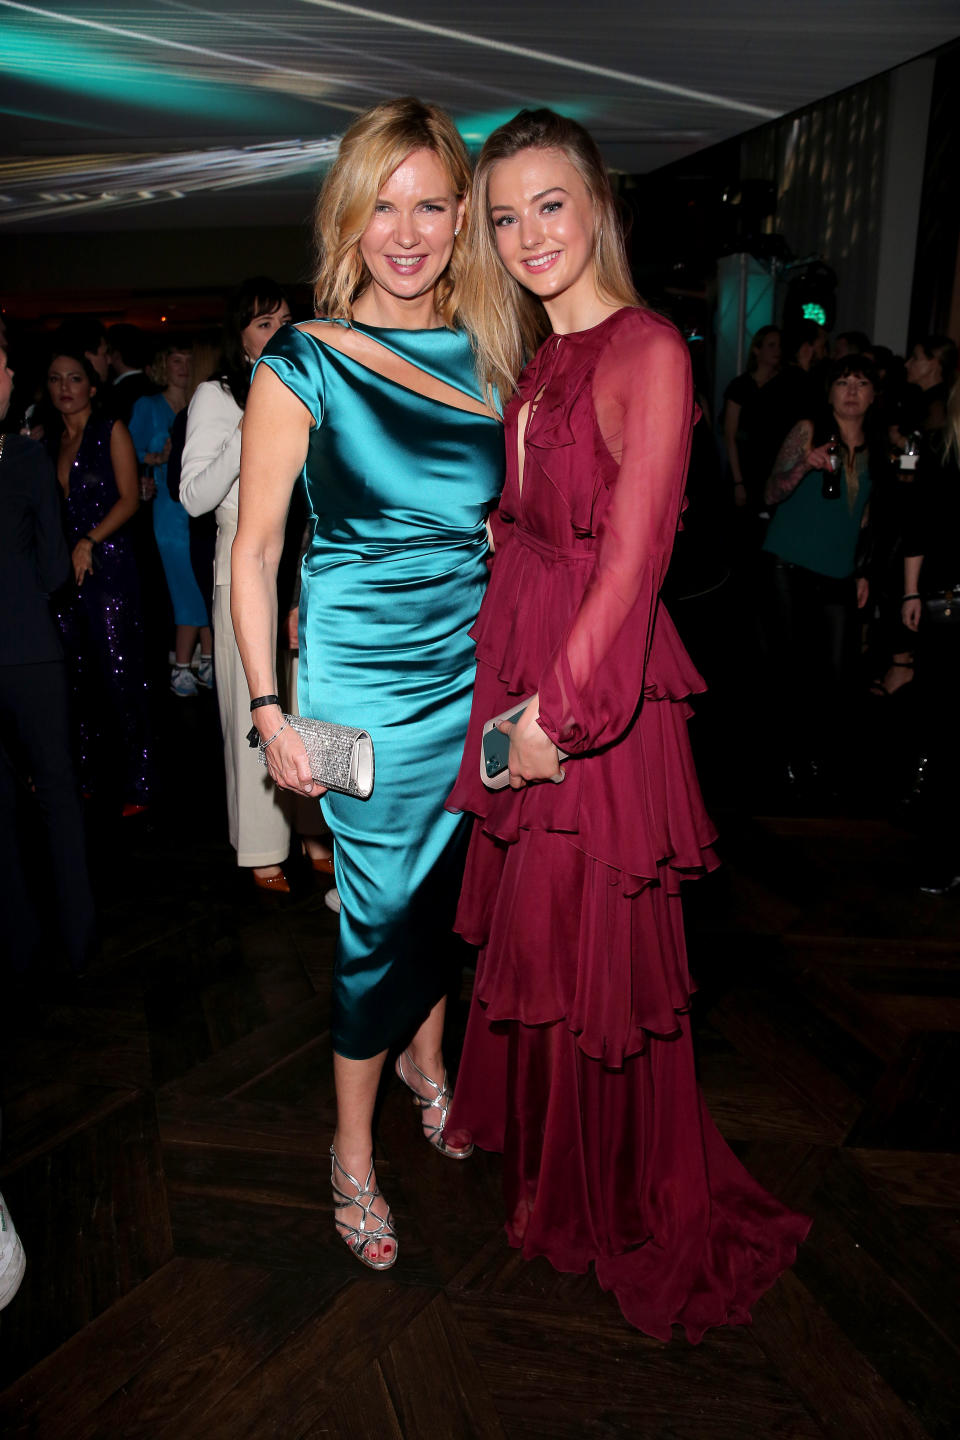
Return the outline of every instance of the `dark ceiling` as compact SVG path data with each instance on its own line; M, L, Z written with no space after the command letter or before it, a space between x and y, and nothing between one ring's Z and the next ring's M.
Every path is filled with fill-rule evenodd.
M60 6L0 0L0 111L4 116L0 163L0 233L301 223L307 213L319 174L351 117L379 99L411 92L447 106L472 146L523 105L547 104L581 119L596 135L611 166L631 172L647 172L942 45L960 34L958 0L800 0L662 1L637 3L487 0L483 6L411 0L393 10L321 0L149 0L109 3L63 0Z

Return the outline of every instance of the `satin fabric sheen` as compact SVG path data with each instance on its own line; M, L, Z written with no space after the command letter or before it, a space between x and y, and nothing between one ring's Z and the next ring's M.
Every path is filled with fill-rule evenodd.
M335 875L342 906L333 998L333 1043L337 1054L366 1059L409 1037L447 988L453 919L469 823L443 809L461 757L475 672L475 648L469 632L478 612L487 579L485 519L503 484L503 442L500 422L421 396L323 343L321 326L282 328L260 358L304 402L314 421L304 473L313 531L303 565L300 616L299 708L302 714L369 730L375 753L375 787L369 802L329 793L320 801L335 841ZM474 401L482 399L467 335L447 330L386 330L354 323L354 328Z
M464 760L449 805L476 815L456 924L481 953L450 1126L470 1131L479 1146L503 1152L507 1236L529 1258L542 1254L560 1271L583 1272L592 1264L630 1322L661 1340L679 1323L695 1343L709 1326L748 1322L750 1306L792 1259L810 1223L765 1193L742 1168L713 1125L697 1087L687 1013L694 989L686 962L680 882L714 867L714 831L700 797L687 734L690 696L704 688L658 598L680 518L695 408L687 349L672 325L650 311L622 309L591 330L549 338L524 373L506 415L507 480L494 527L497 544L490 585L476 626L478 679ZM540 694L540 727L568 754L565 782L491 792L480 783L477 759L483 722L533 691ZM534 402L525 426L521 491L517 431L526 402Z

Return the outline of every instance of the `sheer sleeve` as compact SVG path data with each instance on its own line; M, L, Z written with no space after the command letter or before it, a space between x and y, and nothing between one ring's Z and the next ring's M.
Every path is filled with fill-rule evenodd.
M628 727L641 703L661 588L679 523L694 417L694 402L690 362L684 342L674 328L648 312L637 311L637 322L622 326L599 358L593 384L594 407L604 443L620 465L608 507L600 525L595 569L580 604L539 682L540 726L561 750L571 753L589 751L616 741Z

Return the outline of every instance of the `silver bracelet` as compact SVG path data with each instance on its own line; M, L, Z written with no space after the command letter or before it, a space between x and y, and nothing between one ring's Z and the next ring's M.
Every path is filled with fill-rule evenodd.
M271 736L269 740L260 742L261 748L264 750L270 746L287 727L286 721L284 722L278 730Z

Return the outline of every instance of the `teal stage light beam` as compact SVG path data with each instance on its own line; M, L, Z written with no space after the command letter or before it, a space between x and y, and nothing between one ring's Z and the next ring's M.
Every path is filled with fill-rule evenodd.
M219 60L239 71L228 79L211 75L209 68L197 76L184 70L162 69L126 57L79 38L71 38L69 46L48 26L4 25L0 72L104 100L115 99L124 103L245 122L276 131L281 95L257 93L263 85L293 80L302 82L293 99L352 111L356 108L328 98L324 92L327 86L343 87L343 80L332 81L315 71L275 65L247 56L221 51L11 0L0 0L0 8L34 19L50 21L206 60ZM252 95L248 83L258 87Z
M480 148L493 131L513 118L520 106L512 107L462 118L456 121L458 131L470 149ZM551 108L568 118L585 123L592 117L595 107L589 103L573 101L556 103Z

